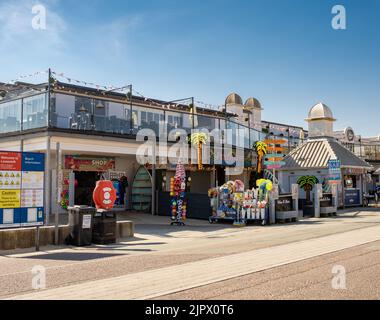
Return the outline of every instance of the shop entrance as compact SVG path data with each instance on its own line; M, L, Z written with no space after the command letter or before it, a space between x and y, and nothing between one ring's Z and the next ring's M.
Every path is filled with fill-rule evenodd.
M74 171L75 175L76 184L75 191L75 205L83 205L94 206L92 198L92 194L98 180L100 180L100 175L98 172L90 171Z
M220 187L221 186L228 181L226 181L225 167L216 166L216 175L217 183Z

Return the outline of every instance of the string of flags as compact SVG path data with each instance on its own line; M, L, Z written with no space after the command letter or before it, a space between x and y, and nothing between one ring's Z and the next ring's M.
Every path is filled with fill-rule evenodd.
M30 74L22 75L13 80L11 80L3 84L3 86L11 86L15 84L15 83L28 78L34 77L40 75L47 74L50 72L47 70L45 71L41 71L35 72Z
M215 105L207 103L200 101L195 101L196 103L201 105L204 106L205 109L210 109L214 111L221 111L223 107L224 106Z
M145 96L136 90L132 88L132 92L136 95L144 99L145 102L149 102L150 104L151 105L159 107L165 109L177 108L178 107L185 104L184 102L190 99L177 100L179 101L175 102L160 103L149 98ZM184 103L179 103L181 101ZM189 102L188 104L190 104Z
M117 87L112 85L106 86L107 85L102 85L91 82L84 81L72 78L73 77L69 77L63 73L59 73L54 71L51 71L52 75L56 76L56 77L65 79L68 83L73 84L79 84L81 85L94 87L98 90L106 90L110 91L119 89L121 89Z

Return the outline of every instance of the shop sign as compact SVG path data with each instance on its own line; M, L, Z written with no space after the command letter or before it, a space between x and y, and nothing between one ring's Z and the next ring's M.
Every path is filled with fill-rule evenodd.
M77 171L106 171L115 169L115 159L113 158L88 157L76 156L66 155L65 158L65 169Z
M366 173L366 170L363 168L345 168L341 171L343 171L343 174L348 175L358 175Z
M333 159L328 161L328 167L329 173L327 179L329 184L337 184L341 183L342 178L341 175L341 164L340 160L336 159Z

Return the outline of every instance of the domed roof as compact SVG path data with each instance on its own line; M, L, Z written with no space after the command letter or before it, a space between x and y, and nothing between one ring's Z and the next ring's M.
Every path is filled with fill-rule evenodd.
M232 104L241 105L243 104L243 100L242 99L239 95L235 93L231 93L226 99L225 104L226 102L226 105Z
M258 109L262 109L260 102L255 98L251 97L247 99L245 103L245 107L248 109L252 109L254 108Z
M318 103L310 109L308 116L307 121L320 120L324 120L322 119L334 121L337 119L334 119L333 114L330 108L324 104L322 103Z

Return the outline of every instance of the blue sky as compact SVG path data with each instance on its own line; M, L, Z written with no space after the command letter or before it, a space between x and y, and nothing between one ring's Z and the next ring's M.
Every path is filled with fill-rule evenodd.
M267 120L305 126L304 120L310 107L321 101L331 107L337 120L335 130L351 125L358 135L373 136L380 134L380 61L380 0L252 0L248 1L218 0L134 0L64 0L0 0L0 81L9 81L21 75L50 68L74 78L106 85L122 85L132 83L137 90L147 96L171 100L192 96L198 100L213 104L222 104L228 93L235 91L245 99L251 96L258 98L264 107L263 118ZM32 6L39 2L47 7L47 29L42 31L31 28ZM347 13L347 29L338 31L331 28L331 8L337 4L345 5Z

